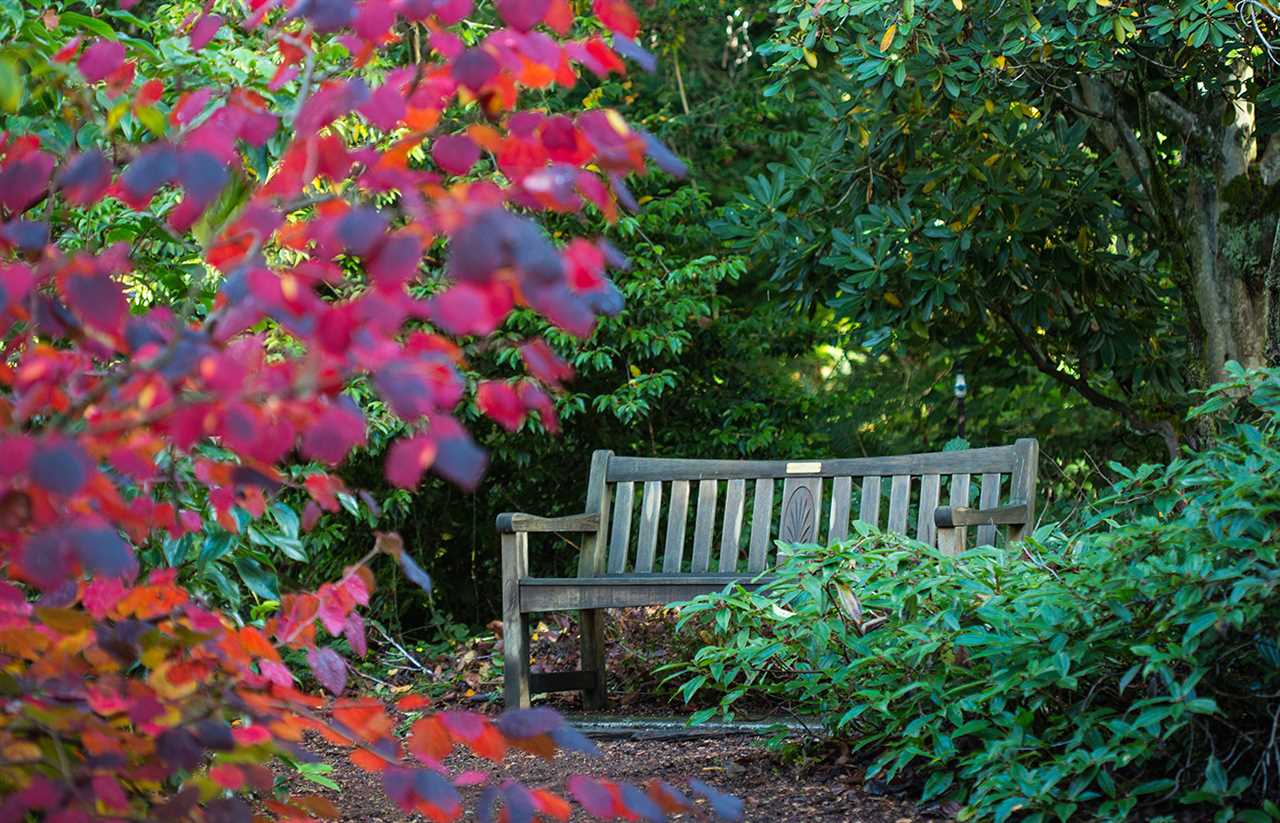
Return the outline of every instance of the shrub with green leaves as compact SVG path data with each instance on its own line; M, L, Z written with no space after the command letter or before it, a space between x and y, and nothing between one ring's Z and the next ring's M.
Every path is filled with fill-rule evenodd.
M1166 465L1119 471L1123 478L1072 537L1053 524L1011 548L980 547L951 558L917 542L858 523L853 539L830 547L796 547L772 583L752 594L739 587L686 603L682 620L711 620L717 640L676 671L686 698L711 687L722 693L718 711L729 715L744 696L768 697L791 712L820 718L827 730L872 757L867 776L920 782L924 800L945 798L962 804L961 819L1151 819L1189 807L1221 820L1280 821L1280 617L1280 371L1233 372L1231 383L1215 386L1195 415L1216 414L1221 433L1214 446Z

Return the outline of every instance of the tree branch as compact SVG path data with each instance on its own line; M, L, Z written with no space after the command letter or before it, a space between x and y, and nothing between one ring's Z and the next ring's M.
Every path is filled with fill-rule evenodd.
M1146 99L1152 110L1165 122L1173 126L1186 138L1199 142L1206 142L1208 138L1208 131L1195 115L1162 92L1154 91L1147 94Z
M1035 344L1023 329L1016 323L1007 309L1002 308L994 311L1010 330L1021 348L1028 353L1037 369L1080 395L1095 406L1118 414L1136 431L1161 435L1172 459L1176 458L1179 450L1179 440L1171 423L1167 420L1149 421L1139 418L1129 405L1100 391L1083 378L1070 374L1051 361Z

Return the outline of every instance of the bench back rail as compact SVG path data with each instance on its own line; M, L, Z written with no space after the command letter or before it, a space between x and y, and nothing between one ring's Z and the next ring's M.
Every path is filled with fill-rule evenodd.
M941 541L934 514L939 507L993 509L1003 504L1026 504L1026 524L1034 520L1037 444L1032 438L1007 446L903 456L825 460L735 461L627 457L600 450L593 457L586 513L600 515L598 530L585 541L579 567L579 577L634 574L756 574L776 564L774 542L805 544L837 541L848 536L851 519L859 519L936 546ZM943 547L954 552L970 544L963 524L946 536ZM976 546L995 543L998 525L990 522L976 527ZM1025 523L1014 523L1011 537L1018 538Z

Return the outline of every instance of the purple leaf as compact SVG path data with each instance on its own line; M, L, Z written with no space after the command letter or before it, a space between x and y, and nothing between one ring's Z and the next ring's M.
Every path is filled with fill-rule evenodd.
M632 784L623 782L618 784L622 802L628 811L643 820L660 823L667 818L657 803L644 792Z
M469 172L481 155L481 148L466 135L443 135L433 143L431 151L433 159L439 167L450 174L461 175Z
M334 695L341 695L345 688L347 676L345 661L335 652L331 648L312 647L308 652L307 657L308 663L317 680L323 686Z
M371 124L384 131L393 131L406 116L407 107L403 92L398 88L398 83L384 83L371 94L358 110Z
M105 193L111 182L111 164L104 154L97 150L91 150L78 156L68 163L57 179L57 184L68 201L75 205L85 206L95 202Z
M477 92L489 81L498 74L500 66L497 60L487 52L478 47L474 47L469 49L457 58L452 69L453 77L463 86L473 92Z
M735 822L743 820L744 805L742 800L714 789L698 779L690 779L689 785L693 792L707 800L713 811L720 819Z
M193 51L199 51L211 40L224 23L223 17L215 14L205 14L199 18L191 30L190 35L190 46Z
M656 70L657 62L656 58L653 54L637 44L634 40L616 32L613 37L613 48L620 55L635 61L646 73L652 73Z
M88 481L90 462L87 454L78 444L67 440L54 440L37 449L31 460L29 469L31 480L37 485L51 493L63 496L71 496L80 491Z
M417 585L425 592L430 594L432 587L432 583L429 576L413 559L407 551L402 551L399 555L398 559L405 576L412 582Z
M53 156L42 151L34 151L10 164L0 172L0 204L14 214L18 214L40 200L44 193L55 163Z
M506 737L518 740L532 738L550 733L565 725L563 718L551 708L537 708L508 710L497 719L496 726Z
M86 81L90 83L96 83L114 72L123 64L125 57L125 48L122 43L112 40L99 40L84 50L78 62L78 69Z
M550 0L496 0L495 5L499 15L508 26L522 32L528 31L543 21L550 6Z
M613 798L610 792L603 786L595 780L587 776L574 774L570 776L565 783L570 793L587 812L594 817L601 819L612 819L616 816Z

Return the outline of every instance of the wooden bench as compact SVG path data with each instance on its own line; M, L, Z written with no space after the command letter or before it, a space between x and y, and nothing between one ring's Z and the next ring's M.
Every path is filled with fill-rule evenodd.
M773 544L809 544L846 538L851 516L916 538L952 553L968 545L967 529L976 526L976 545L993 544L999 526L1009 526L1009 539L1016 540L1034 520L1038 446L1034 439L1020 439L1010 446L889 457L784 461L670 459L617 456L610 451L596 451L592 459L584 514L551 518L519 513L500 514L496 521L502 544L505 697L508 707L527 707L532 693L581 690L587 708L604 708L606 693L603 609L672 603L721 588L733 581L749 583L771 567L770 548ZM529 613L580 610L582 671L529 673ZM533 533L578 534L581 538L577 578L535 577L528 570L528 536ZM686 535L692 533L692 552L686 556ZM744 515L749 509L750 531L744 531ZM696 508L690 512L690 498L696 493ZM781 479L781 498L774 498Z

